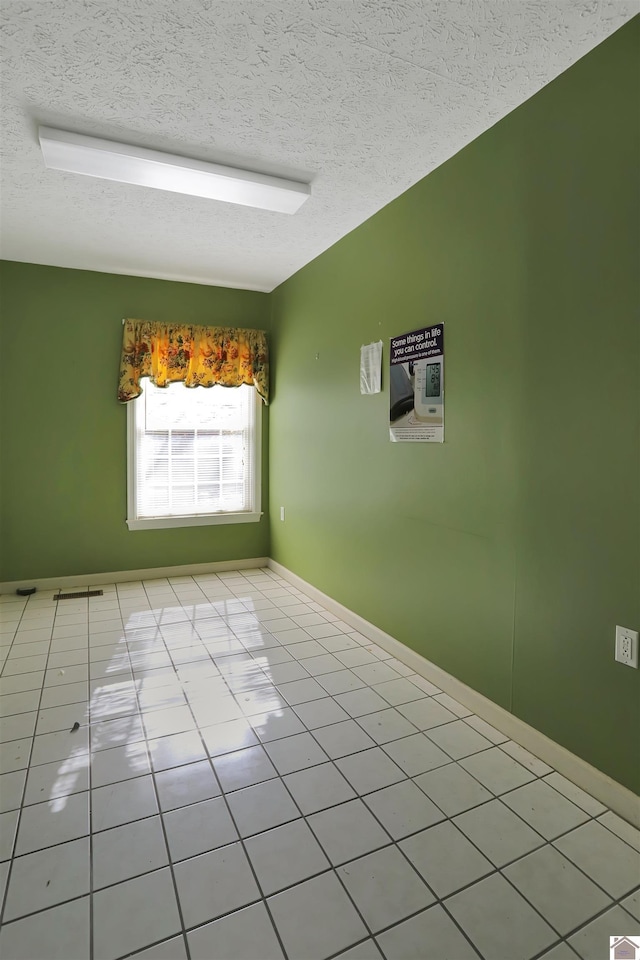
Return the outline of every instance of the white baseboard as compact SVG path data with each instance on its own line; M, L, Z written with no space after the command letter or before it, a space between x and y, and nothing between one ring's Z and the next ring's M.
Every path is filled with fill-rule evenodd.
M400 661L453 697L478 716L549 765L627 821L640 829L640 797L582 759L451 675L374 625L327 595L279 563L270 559L267 565L285 579L388 652Z
M268 557L246 559L170 566L69 576L18 580L14 581L0 582L0 594L14 593L16 589L34 587L45 590L75 586L81 587L138 580L150 580L160 578L201 575L229 570L268 567Z

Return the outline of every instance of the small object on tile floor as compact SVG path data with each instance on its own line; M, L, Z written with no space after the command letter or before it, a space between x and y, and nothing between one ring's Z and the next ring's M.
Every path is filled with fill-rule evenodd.
M77 732L75 731L79 730L80 726L79 722L75 722L72 727L70 731L72 733Z
M35 593L37 588L35 586L30 588L20 588L16 589L16 594L19 596L29 596Z
M64 676L65 675L65 671L64 669L60 669L58 672L59 677L60 676Z

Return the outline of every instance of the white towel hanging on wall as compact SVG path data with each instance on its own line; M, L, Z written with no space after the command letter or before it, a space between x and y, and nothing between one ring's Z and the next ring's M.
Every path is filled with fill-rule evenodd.
M361 346L360 365L360 394L371 394L381 393L382 341L378 341L370 344Z

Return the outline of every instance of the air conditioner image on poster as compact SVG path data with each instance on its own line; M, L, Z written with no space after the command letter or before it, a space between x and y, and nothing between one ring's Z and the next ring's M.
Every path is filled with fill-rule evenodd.
M435 357L429 359L414 361L414 368L415 383L414 408L415 417L422 422L437 426L443 426L443 370L442 357Z

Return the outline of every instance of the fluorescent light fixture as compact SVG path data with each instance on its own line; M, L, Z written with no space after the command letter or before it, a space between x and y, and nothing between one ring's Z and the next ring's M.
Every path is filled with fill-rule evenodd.
M45 127L39 127L39 139L45 164L49 168L100 178L290 214L296 213L310 194L309 184L202 161L191 159L153 150Z

